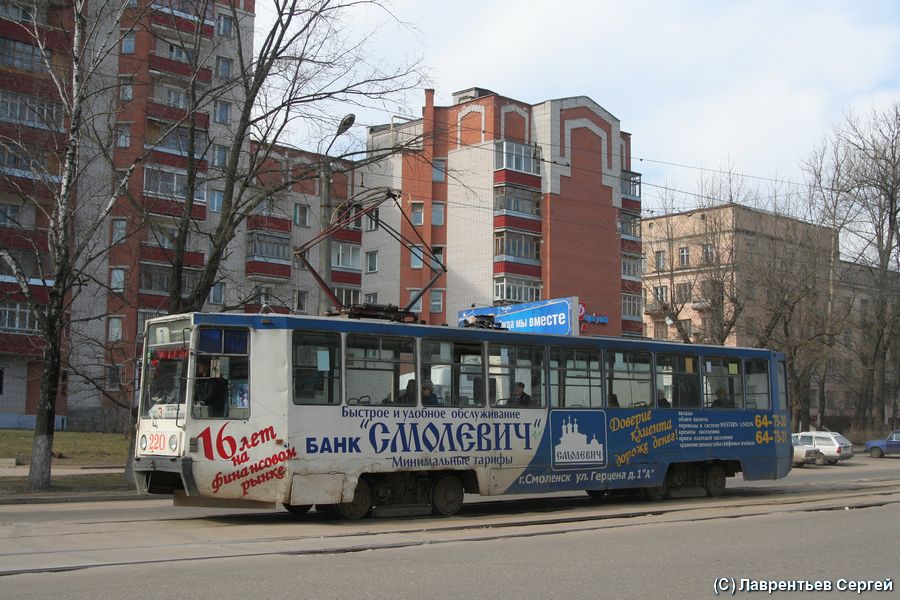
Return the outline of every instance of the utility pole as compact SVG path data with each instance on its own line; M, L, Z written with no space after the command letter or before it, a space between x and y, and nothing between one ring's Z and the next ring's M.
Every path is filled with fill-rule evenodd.
M320 195L320 226L322 230L326 229L331 222L333 208L331 204L331 179L332 175L331 162L328 154L337 137L346 132L353 124L355 120L355 115L351 113L343 117L330 143L322 156L322 163L320 171L319 191ZM331 261L332 245L330 236L323 239L319 255L319 273L324 281L331 287ZM331 302L324 290L319 289L317 314L323 316L328 312Z

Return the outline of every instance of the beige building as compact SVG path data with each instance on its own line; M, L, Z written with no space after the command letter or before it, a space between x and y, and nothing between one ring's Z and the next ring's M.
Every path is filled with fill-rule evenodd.
M644 293L644 327L648 337L684 342L769 347L785 352L792 368L791 389L796 407L810 406L811 423L816 424L821 411L823 424L833 428L846 427L866 386L863 376L865 347L872 336L872 310L879 292L872 273L864 266L840 260L836 230L734 203L642 220L642 239L646 260L642 277ZM889 401L896 405L896 373L885 373ZM888 418L895 413L889 407Z

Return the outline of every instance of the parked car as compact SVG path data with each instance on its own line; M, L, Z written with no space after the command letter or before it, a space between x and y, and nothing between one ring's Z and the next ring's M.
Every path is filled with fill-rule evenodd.
M800 432L799 437L800 443L804 445L811 445L820 451L823 455L822 459L817 459L816 464L821 465L826 463L831 464L835 464L839 461L848 460L854 456L852 444L847 438L836 432L824 431L817 431L813 432Z
M817 458L821 457L823 465L825 460L824 456L819 450L812 446L808 445L801 445L798 434L792 434L792 447L793 451L792 464L795 467L802 467L806 464L816 462Z
M900 454L900 429L888 435L885 439L866 441L866 451L874 458L879 458L886 454Z

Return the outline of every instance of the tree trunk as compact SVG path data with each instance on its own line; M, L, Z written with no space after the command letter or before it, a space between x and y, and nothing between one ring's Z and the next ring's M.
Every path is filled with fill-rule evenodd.
M55 428L55 405L58 394L60 369L60 349L61 327L59 313L54 306L48 308L43 338L45 345L42 357L44 363L39 402L37 407L31 461L28 478L28 487L32 490L48 490L50 485L53 439ZM51 292L51 303L56 304L58 302Z

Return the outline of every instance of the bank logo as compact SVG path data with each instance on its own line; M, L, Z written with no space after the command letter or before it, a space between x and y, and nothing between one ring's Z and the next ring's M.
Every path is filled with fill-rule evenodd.
M551 416L551 425L553 448L552 464L555 469L589 468L605 467L607 462L606 455L606 417L603 411L586 410L588 411L552 411Z

